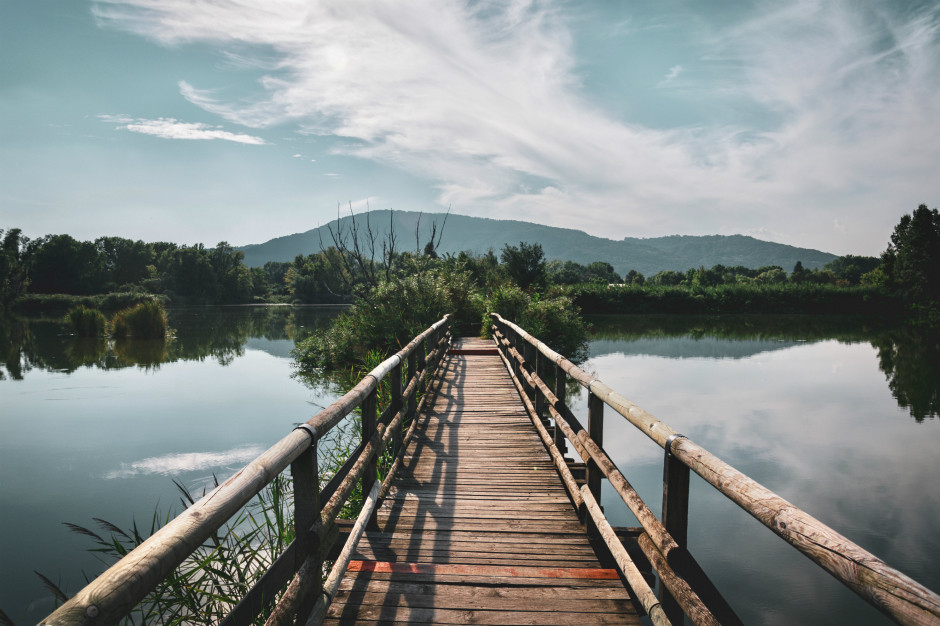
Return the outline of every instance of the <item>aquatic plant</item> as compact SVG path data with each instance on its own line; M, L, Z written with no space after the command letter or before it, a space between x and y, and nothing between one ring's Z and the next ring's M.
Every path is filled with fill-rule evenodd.
M158 339L167 337L169 329L166 311L162 304L155 300L149 300L119 311L115 314L111 321L111 336L118 338L134 337L141 339Z
M107 320L104 314L99 310L81 305L69 311L66 317L68 323L76 335L80 337L99 337L105 335L107 327Z

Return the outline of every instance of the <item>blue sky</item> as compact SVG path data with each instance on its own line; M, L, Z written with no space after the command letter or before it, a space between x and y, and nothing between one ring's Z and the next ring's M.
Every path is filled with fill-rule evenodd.
M885 0L825 1L494 2L321 0L0 0L0 228L21 227L29 236L65 232L84 240L108 234L154 241L255 243L324 224L342 207L453 212L484 217L520 219L573 228L613 239L681 234L741 234L844 254L879 254L899 217L923 203L937 207L940 163L940 4Z

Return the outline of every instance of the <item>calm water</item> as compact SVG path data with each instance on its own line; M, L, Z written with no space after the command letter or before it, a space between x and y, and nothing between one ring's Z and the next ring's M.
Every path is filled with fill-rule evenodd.
M73 593L83 586L82 570L95 576L103 567L85 551L90 541L67 530L63 521L95 528L94 516L128 528L135 519L140 527L149 529L155 505L163 512L181 507L174 479L196 490L210 484L214 473L222 480L335 399L327 391L312 389L292 376L290 352L296 338L331 319L338 309L275 307L201 307L170 310L170 321L177 338L168 342L129 342L109 345L103 341L80 341L65 335L56 322L0 320L0 517L0 608L18 623L37 623L53 606L34 569Z
M75 341L52 322L0 322L0 581L0 607L18 621L34 623L53 606L33 570L40 571L72 592L82 585L82 570L97 574L101 566L84 551L90 542L68 531L62 521L92 526L97 516L127 527L135 519L148 528L156 501L164 512L179 502L173 478L196 488L229 475L334 398L293 378L289 353L295 339L335 314L314 308L184 308L171 312L178 338L168 343L113 344ZM940 351L937 336L810 318L607 318L594 319L596 332L585 368L656 416L928 587L940 590L940 454ZM694 555L747 624L880 624L888 621L696 476L692 479L690 545ZM608 412L604 445L655 512L659 512L663 451L619 417ZM604 505L616 525L636 525L613 491L606 491ZM573 399L577 413L586 414L583 396Z
M596 333L584 368L666 423L929 588L940 591L940 403L940 346L936 334L893 331L820 319L676 318L595 318ZM891 622L693 473L690 502L690 550L746 624L878 624ZM661 510L662 450L609 409L605 421L605 448L655 512ZM603 494L606 512L621 525L638 525L615 492L609 489ZM577 412L587 415L583 395Z

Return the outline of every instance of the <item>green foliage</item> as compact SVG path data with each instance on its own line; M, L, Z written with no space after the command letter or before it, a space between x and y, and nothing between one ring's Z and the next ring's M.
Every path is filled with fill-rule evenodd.
M130 308L118 311L111 320L111 336L118 338L134 337L140 339L161 339L166 337L169 329L166 311L162 304L154 300L149 300L136 305Z
M353 271L354 265L343 261L343 253L333 246L323 251L306 256L298 255L292 264L288 265L282 278L287 292L294 303L335 303L348 301L359 283Z
M76 335L80 337L96 337L105 336L107 328L107 320L104 314L98 309L88 308L84 306L80 306L68 312L67 320Z
M488 333L491 323L488 312L498 313L504 318L517 324L528 332L571 360L577 362L584 360L587 355L587 345L588 327L569 297L562 295L547 298L543 298L530 294L513 284L508 283L493 291L485 304L486 310L482 319L483 329Z
M328 329L319 331L297 345L294 352L299 364L305 368L325 367L331 369L348 367L352 363L363 360L369 352L375 350L387 355L400 349L413 338L448 313L453 314L453 323L459 327L479 319L483 306L482 298L477 294L469 272L438 265L424 271L394 277L380 284L334 320Z
M625 276L623 282L627 284L642 286L646 280L643 274L631 269Z
M140 291L165 295L177 303L243 303L286 293L283 283L283 273L277 278L276 272L254 271L245 266L243 254L224 241L210 249L200 244L184 246L164 242L148 243L116 237L102 237L92 242L78 241L67 235L49 235L30 241L19 238L19 230L13 229L6 234L0 256L0 306L4 306L28 289L30 294L54 294L91 295L112 292ZM270 285L271 279L280 280L280 284Z
M576 262L554 260L546 263L546 278L548 283L559 285L569 285L590 282L596 282L605 284L622 282L611 264L601 261L595 261L586 266ZM634 271L634 276L643 276Z
M684 280L685 276L683 273L672 270L663 270L652 276L646 281L646 285L651 286L672 286L679 285Z
M586 313L753 313L894 314L898 312L897 300L884 290L875 286L843 287L830 284L817 284L809 282L798 284L788 283L762 284L758 282L748 283L722 284L711 287L693 286L650 286L649 282L643 287L627 285L611 287L592 285L582 285L572 288L569 292L574 302Z
M101 310L107 312L129 307L148 300L158 300L163 302L166 298L141 291L131 291L85 296L79 296L64 294L29 294L19 297L11 308L19 313L51 313L66 314L69 310L78 306L84 306Z
M518 247L507 244L501 252L500 258L510 279L523 289L534 288L543 288L546 283L546 261L541 245L537 243L531 244L521 241Z
M911 215L903 215L891 236L891 243L882 255L883 267L888 286L907 300L910 304L922 305L932 308L940 307L940 214L937 209L930 210L923 204Z
M68 235L49 235L29 242L29 259L30 293L41 293L94 294L105 291L106 275L104 261L94 243L78 241Z
M29 282L26 259L26 253L29 240L21 236L21 230L16 228L6 231L0 230L0 273L0 311L8 308L11 302L26 292Z
M167 577L162 580L128 616L125 623L194 624L216 624L223 620L268 569L294 538L294 526L292 516L292 485L288 475L280 475L260 492L256 499L213 535ZM135 520L126 530L107 520L94 518L97 528L93 529L75 524L65 523L70 530L90 539L93 547L88 549L107 567L137 547L174 517L175 511L163 515L156 509L151 518L149 530L140 531ZM181 502L184 509L197 500L181 483L175 482L182 494ZM271 609L270 603L261 614L262 624ZM62 590L50 588L50 592L61 598ZM36 572L44 581L49 579Z
M857 285L861 284L862 276L876 270L881 264L881 259L877 257L873 257L849 255L844 255L833 260L826 264L822 269L833 273L838 284L845 285Z

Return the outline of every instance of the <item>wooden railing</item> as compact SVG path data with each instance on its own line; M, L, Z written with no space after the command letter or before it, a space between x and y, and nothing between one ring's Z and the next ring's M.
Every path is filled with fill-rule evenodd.
M339 536L336 518L360 479L365 502L360 522L350 535L353 545L362 527L374 522L374 506L381 490L386 490L414 428L418 389L423 389L450 343L449 319L447 315L369 373L348 393L292 432L139 545L46 618L42 624L115 624L131 612L156 586L289 466L293 477L295 539L226 618L222 624L247 625L271 605L271 601L287 584L287 589L271 612L267 623L305 623L311 614L322 618L335 587L323 589L322 563ZM363 440L321 491L317 454L317 442L357 407L361 407ZM377 482L377 460L390 441L393 462L382 485ZM388 377L391 400L379 417L377 413L377 391L382 380ZM336 559L336 568L345 569L343 560L346 550ZM412 425L403 436L401 426L410 420Z
M940 624L940 596L887 564L840 534L734 468L617 393L514 324L493 313L493 335L530 410L575 505L607 545L629 583L632 566L623 545L604 518L599 506L601 478L606 478L644 528L637 542L670 593L660 593L660 605L639 598L656 623L661 609L670 621L681 624L683 611L695 625L740 622L685 549L688 520L688 496L690 469L883 613L902 624ZM605 404L626 419L665 450L662 519L657 519L603 449L603 413ZM588 391L588 429L583 428L565 403L568 376ZM578 488L562 456L567 439L586 463L586 484ZM551 434L540 419L546 410L555 426Z

